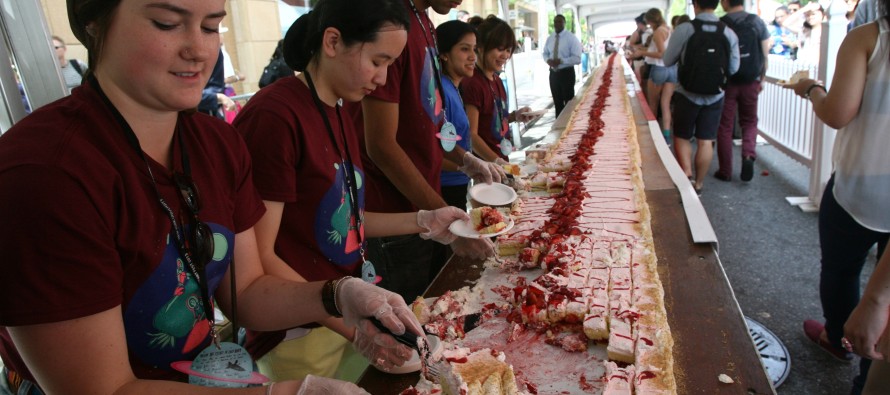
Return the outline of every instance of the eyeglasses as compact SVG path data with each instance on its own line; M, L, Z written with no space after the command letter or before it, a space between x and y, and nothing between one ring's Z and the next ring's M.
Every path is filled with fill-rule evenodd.
M214 242L212 229L198 218L198 214L201 208L199 192L191 177L187 174L176 172L173 176L174 183L176 184L185 203L191 214L191 230L190 234L186 235L186 247L194 260L197 267L203 269L212 258L214 250Z

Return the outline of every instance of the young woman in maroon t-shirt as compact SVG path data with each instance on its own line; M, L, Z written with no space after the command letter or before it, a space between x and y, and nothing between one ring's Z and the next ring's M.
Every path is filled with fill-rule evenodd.
M515 35L512 28L504 21L494 16L489 16L478 27L479 38L477 48L477 72L471 77L466 79L461 86L461 92L470 126L470 130L473 142L473 152L484 160L505 164L514 148L518 148L519 142L514 142L508 124L516 121L527 122L535 117L525 114L531 110L527 106L510 113L508 109L507 95L498 73L503 72L507 61L511 58L516 45Z
M244 137L253 158L254 179L268 211L257 225L258 246L265 268L283 277L299 281L329 280L356 274L371 282L378 280L364 254L366 238L418 233L446 245L456 238L446 229L451 222L468 217L464 211L454 207L407 213L365 213L366 178L360 161L359 140L354 125L339 102L350 105L386 82L387 69L401 53L407 40L408 14L399 0L323 0L293 24L284 38L284 59L300 75L278 80L255 95L236 118L234 125ZM342 320L334 318L319 322L324 328L295 328L286 332L249 332L246 347L258 361L261 372L275 379L299 379L308 374L333 376L349 342L375 365L385 370L401 365L411 356L411 350L378 331L369 321L363 321L358 329L345 326Z
M239 325L256 330L279 330L341 315L350 326L371 315L399 334L407 328L420 336L422 329L401 297L355 278L334 282L296 282L266 273L260 259L254 225L265 211L253 185L248 153L241 138L225 122L194 112L219 52L218 26L226 13L225 0L67 0L72 32L88 48L90 68L84 84L67 97L38 109L0 137L0 307L0 350L5 368L0 381L0 393L129 394L236 394L360 393L354 384L312 376L263 388L202 388L184 383L188 377L170 365L217 379L231 379L191 363L200 352L220 352L212 343L214 302L231 318L236 311ZM238 370L225 365L234 362L247 377L239 385L260 380L250 373L252 362L217 353L226 374Z

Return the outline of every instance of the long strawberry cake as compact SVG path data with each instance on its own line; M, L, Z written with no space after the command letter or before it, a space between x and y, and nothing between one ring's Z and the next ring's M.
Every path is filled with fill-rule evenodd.
M448 347L500 355L515 375L515 387L519 393L663 394L676 394L672 353L673 342L666 317L662 287L658 275L640 166L639 148L621 66L613 55L598 71L582 96L561 136L550 144L537 146L528 160L537 160L538 174L528 174L533 190L513 206L514 228L497 238L499 258L488 261L481 279L470 289L446 294L436 302L415 301L415 311L427 325L427 330L442 335ZM480 327L466 332L462 319L468 313L481 313ZM466 369L450 369L460 376ZM474 375L474 381L487 381Z

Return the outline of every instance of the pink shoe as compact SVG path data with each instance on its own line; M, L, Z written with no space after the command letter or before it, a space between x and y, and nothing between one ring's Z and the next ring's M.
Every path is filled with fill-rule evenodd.
M853 358L853 354L841 348L836 347L832 345L827 341L823 339L821 335L825 331L824 324L815 320L805 320L803 324L804 333L808 339L817 345L821 349L826 352L834 358L842 362L850 362Z

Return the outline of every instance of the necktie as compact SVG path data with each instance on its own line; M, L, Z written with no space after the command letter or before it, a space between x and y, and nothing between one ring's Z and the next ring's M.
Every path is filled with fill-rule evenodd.
M554 43L552 51L552 59L555 60L559 59L558 53L559 45L559 34L558 32L555 36Z

